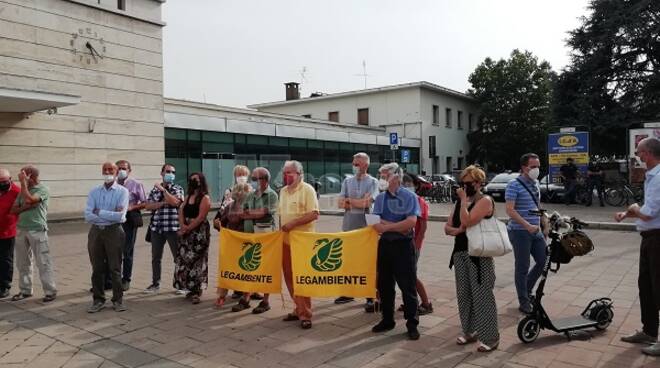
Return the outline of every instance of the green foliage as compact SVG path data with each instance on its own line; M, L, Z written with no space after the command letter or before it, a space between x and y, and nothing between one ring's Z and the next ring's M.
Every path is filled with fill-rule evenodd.
M582 25L569 33L568 46L572 48L571 63L558 79L554 97L553 117L559 125L586 127L592 131L592 152L598 154L623 154L626 149L626 128L632 124L648 121L659 121L660 114L660 0L591 0L589 7L590 14L582 18Z
M508 60L502 59L495 61L487 57L468 78L472 88L467 92L476 99L481 109L481 121L478 130L469 134L471 150L469 159L486 165L491 170L517 168L519 157L526 152L534 152L544 157L546 149L546 137L551 116L551 105L554 74L548 62L544 61L540 62L532 53L513 50Z

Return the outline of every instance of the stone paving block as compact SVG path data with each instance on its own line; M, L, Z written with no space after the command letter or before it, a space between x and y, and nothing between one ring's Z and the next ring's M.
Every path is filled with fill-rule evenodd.
M37 358L39 354L46 350L47 346L21 346L16 347L6 354L0 358L0 366L7 364L14 364L19 363L24 364L28 363Z
M186 366L176 362L169 360L165 359L161 359L154 362L153 362L140 366L142 368L185 368Z
M81 347L85 350L109 360L128 367L137 367L157 360L160 358L154 355L117 342L112 340L104 339L104 340L87 344Z

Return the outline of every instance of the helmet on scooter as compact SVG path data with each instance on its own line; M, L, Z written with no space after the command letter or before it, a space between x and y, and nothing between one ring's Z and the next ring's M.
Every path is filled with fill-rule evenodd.
M581 231L576 230L567 233L562 236L561 240L561 244L565 251L572 256L582 256L591 252L594 248L593 243L587 235Z

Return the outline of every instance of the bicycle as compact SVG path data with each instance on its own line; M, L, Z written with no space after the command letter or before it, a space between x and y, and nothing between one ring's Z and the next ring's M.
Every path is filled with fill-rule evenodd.
M644 201L644 193L643 186L632 186L626 183L610 188L605 190L605 201L609 206L619 207L623 205L628 205L633 203L637 203L642 205Z

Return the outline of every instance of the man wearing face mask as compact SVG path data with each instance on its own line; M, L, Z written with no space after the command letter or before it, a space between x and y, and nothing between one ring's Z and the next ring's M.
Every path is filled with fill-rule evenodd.
M420 211L419 202L415 194L401 187L401 183L403 175L402 169L395 163L390 163L380 167L381 183L387 183L387 189L375 198L373 213L380 216L381 222L372 226L381 235L378 245L378 256L377 267L378 273L377 288L381 300L382 320L371 329L376 333L389 331L395 327L394 314L395 284L398 284L402 294L408 339L417 340L420 336L417 327L419 322L418 317L418 303L416 287L416 271L414 237L414 230Z
M32 272L33 260L37 266L45 297L41 300L48 302L55 300L57 291L54 280L53 266L48 241L47 213L49 197L49 189L39 182L39 171L34 166L25 166L18 175L21 186L21 192L12 208L12 212L19 215L17 226L18 230L15 247L15 260L18 271L20 292L12 297L12 301L18 301L32 296Z
M161 273L161 265L165 243L167 242L169 246L174 260L178 247L178 237L177 233L180 228L178 212L180 206L184 198L184 189L179 185L174 183L176 170L174 166L170 164L164 164L161 171L162 182L155 184L148 197L145 208L152 211L152 216L148 231L150 231L152 248L152 284L144 291L147 293L156 293L160 291ZM176 293L186 293L181 290Z
M360 229L367 226L365 214L370 213L373 202L378 194L378 181L367 173L370 162L369 156L366 153L360 152L353 156L352 166L353 176L345 179L342 184L338 202L338 207L345 210L342 226L342 231L350 231ZM366 312L371 313L375 311L374 299L368 298L364 307ZM342 296L333 301L337 304L342 304L350 302L355 298Z
M637 147L636 154L645 165L647 170L644 185L644 202L642 206L636 203L629 206L626 211L616 213L615 220L619 222L628 217L637 219L636 225L641 237L638 283L641 313L642 331L636 331L634 334L620 338L624 342L644 344L653 344L642 349L643 353L654 356L660 356L660 345L657 341L659 324L660 294L660 255L660 139L652 137L641 140Z
M515 282L519 304L519 310L523 313L527 314L532 312L532 307L530 301L530 295L541 273L546 257L546 243L544 235L540 227L540 217L529 213L529 210L539 210L540 192L538 181L540 166L539 156L531 152L522 156L520 160L521 168L521 175L516 179L509 182L505 190L506 212L511 219L508 223L508 234L514 251L515 265ZM530 255L534 258L535 264L530 271Z
M253 170L250 183L252 187L253 191L249 193L243 205L243 212L239 215L243 221L244 232L249 233L262 233L275 231L275 219L278 203L278 195L269 185L271 176L269 171L266 168L258 167ZM269 294L264 294L263 299L251 312L257 314L263 313L270 310L269 299ZM245 294L239 303L231 310L237 312L245 309L249 307L249 299Z
M295 250L295 244L290 244L288 233L294 230L310 232L315 232L315 223L319 216L319 204L313 187L303 181L303 168L301 163L297 161L286 161L283 168L283 177L285 186L280 191L280 199L278 205L278 213L280 217L281 230L284 234L283 259L283 273L289 293L295 304L295 311L289 314L282 320L287 321L300 321L301 328L308 329L312 327L312 315L311 298L294 295L291 259L291 252Z
M12 207L21 190L19 186L12 182L10 174L8 170L0 168L0 299L8 297L10 292L13 275L13 258L15 246L17 215L11 212Z
M129 204L125 222L122 225L125 235L125 242L123 247L122 270L122 285L123 291L129 291L132 274L134 247L136 239L138 227L142 227L142 217L141 210L145 208L146 202L145 192L142 183L129 176L132 170L130 162L124 160L120 160L116 162L118 169L117 182L128 190L129 194Z
M92 268L92 278L93 302L88 309L88 313L95 313L101 311L105 306L106 301L104 288L105 274L108 269L111 274L113 294L112 298L113 308L116 312L124 311L121 269L122 251L125 239L124 231L120 225L125 222L129 199L129 194L128 190L116 182L117 166L111 162L105 162L102 167L103 184L95 187L89 193L84 213L85 221L91 224L88 237L88 250Z

